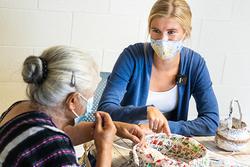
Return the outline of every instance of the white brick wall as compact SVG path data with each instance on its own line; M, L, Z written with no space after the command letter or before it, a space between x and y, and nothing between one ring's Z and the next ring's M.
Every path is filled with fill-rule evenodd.
M99 65L102 71L111 71L113 66L121 51L127 46L136 42L144 42L147 38L147 16L151 7L155 0L0 0L0 113L10 105L13 101L25 98L25 85L22 81L20 74L21 65L24 59L29 55L33 54L37 55L48 46L62 44L70 45L78 47L92 55ZM250 53L249 48L250 30L249 11L250 0L242 0L238 1L230 0L189 0L193 13L193 27L192 38L185 43L199 52L206 60L214 85L214 89L218 99L222 119L227 115L230 100L235 97L239 99L241 103L244 116L244 120L250 124L250 78L248 72L250 69ZM191 113L189 117L193 119L196 115L194 101L192 100L190 106Z
M84 12L103 13L107 13L109 10L110 3L109 1L111 0L39 0L39 5L38 3L39 9L51 10L56 11L75 11L73 12L80 11Z
M28 9L33 9L37 8L38 2L38 0L1 0L0 3L0 7L3 8L13 8Z
M139 19L135 17L129 16L118 15L106 14L94 14L78 13L74 13L73 25L72 34L72 45L80 47L95 49L121 49L134 42L138 41L139 27Z
M70 44L71 27L72 19L72 13L53 12L39 11L34 10L4 9L0 9L0 15L2 19L0 23L1 30L0 33L1 38L0 39L0 45L5 46L22 46L27 47L48 46L58 44Z

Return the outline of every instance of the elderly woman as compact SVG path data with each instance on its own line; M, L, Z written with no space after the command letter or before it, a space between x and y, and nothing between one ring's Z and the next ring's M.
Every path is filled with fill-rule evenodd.
M0 119L0 166L78 166L73 145L69 136L72 135L73 143L82 143L94 139L97 150L97 162L96 166L110 166L111 160L112 141L116 132L116 125L118 129L118 135L132 139L139 140L142 134L137 126L117 122L114 124L108 114L101 112L96 113L96 123L84 123L74 126L74 119L85 112L88 99L92 97L99 80L98 70L96 65L92 58L73 48L64 46L57 46L45 50L40 57L30 56L24 61L22 73L23 79L28 84L27 89L27 94L30 100L24 100L16 102L6 111L2 115ZM68 131L67 135L63 130Z

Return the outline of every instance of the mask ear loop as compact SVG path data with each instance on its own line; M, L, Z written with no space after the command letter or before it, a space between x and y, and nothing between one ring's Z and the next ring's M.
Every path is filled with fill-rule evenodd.
M88 100L81 93L78 93L79 96L81 99L79 99L80 100L81 105L84 105L86 108L88 104ZM85 105L84 104L85 104Z
M73 110L71 110L72 112L76 117L77 118L79 118L79 115Z
M82 101L80 103L83 106L83 105L85 106L85 111L87 109L88 104L89 103L88 100L82 94L78 92L79 97L82 98L83 101L85 102L85 105L83 104ZM80 99L81 100L81 99ZM84 114L85 114L85 113Z
M79 93L79 95L84 101L88 103L88 101L84 96Z

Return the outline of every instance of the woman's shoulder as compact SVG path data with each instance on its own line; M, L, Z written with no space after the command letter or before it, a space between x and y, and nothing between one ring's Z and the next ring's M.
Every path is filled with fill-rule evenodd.
M132 53L138 53L136 54L144 53L145 49L147 49L148 45L147 47L148 43L135 43L133 44L132 44L126 47L124 50L125 51Z
M23 158L17 163L22 164L25 162L31 164L35 164L41 159L45 157L51 157L53 153L54 158L58 158L54 161L54 163L59 160L66 155L61 154L62 150L67 151L67 156L68 154L71 159L75 164L75 153L71 142L68 136L55 127L50 121L49 117L43 113L39 112L29 112L15 118L7 124L0 129L1 142L0 147L0 154L2 153L6 155L3 159L3 163L7 162L14 166L12 163L15 163L16 161L11 162L21 157ZM11 144L11 152L6 148ZM46 166L47 162L40 166ZM24 152L26 156L22 157ZM43 151L47 149L51 151ZM32 152L28 151L32 149Z
M187 47L183 47L182 51L181 52L188 56L188 58L203 59L202 55L193 49Z
M54 134L55 133L56 133L64 135L64 133L57 128L55 126L53 122L49 116L43 112L35 111L29 111L18 115L10 120L0 127L0 134L9 134L5 136L8 138L8 137L12 138L14 136L18 137L18 134L19 136L21 132L26 132L30 134L29 136L33 135L36 136L40 133L34 133L34 134L31 132L36 132L51 133L52 130ZM22 135L22 139L25 140L26 136L27 138L28 136Z
M126 47L123 51L121 55L123 57L127 59L132 59L136 61L140 60L144 60L145 59L145 55L149 54L150 52L150 48L152 51L152 49L149 43L135 43L133 44L132 44Z
M189 64L196 65L194 64L199 65L200 63L204 63L205 61L201 54L196 51L192 49L187 47L183 47L183 48L181 52L181 53L183 56L183 61Z
M127 49L143 49L145 44L147 43L140 43L142 42L138 43L130 44L130 45L125 48Z

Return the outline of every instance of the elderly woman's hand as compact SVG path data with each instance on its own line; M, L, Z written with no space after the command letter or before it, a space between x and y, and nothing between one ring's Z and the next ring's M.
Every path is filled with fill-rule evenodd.
M121 122L114 122L117 129L117 136L124 138L125 138L129 139L135 143L139 143L144 140L144 133L142 129L137 125L136 124L132 124Z
M102 112L97 112L95 113L96 121L94 133L94 139L97 152L97 158L96 167L106 167L111 166L112 156L112 148L113 140L115 136L116 132L116 128L111 118L108 113Z
M152 106L148 106L147 109L147 118L149 121L149 128L154 132L158 132L156 133L163 132L167 134L167 135L171 135L171 133L170 128L169 128L167 119L165 117L156 107Z
M112 146L113 140L115 136L116 132L116 128L111 118L108 113L102 112L96 112L95 117L96 117L96 121L94 135L94 139L97 150L97 151L105 149L112 149Z

